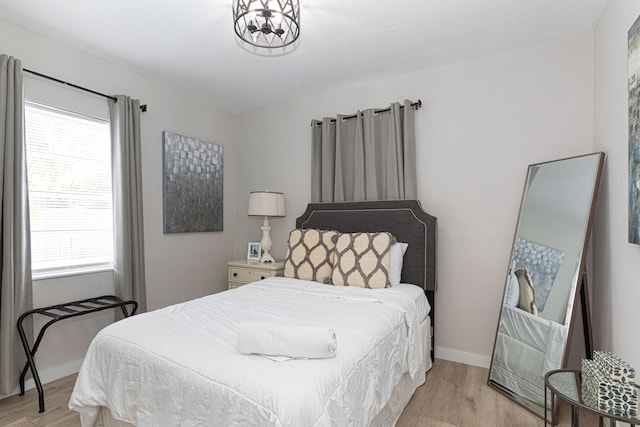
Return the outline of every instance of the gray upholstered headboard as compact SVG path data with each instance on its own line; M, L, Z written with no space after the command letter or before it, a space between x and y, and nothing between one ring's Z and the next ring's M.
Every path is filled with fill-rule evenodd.
M418 200L399 200L397 201L378 201L327 203L310 203L305 211L296 221L296 228L314 228L344 232L368 232L387 231L394 235L398 241L408 243L408 247L404 257L401 281L417 285L423 288L431 307L429 315L431 319L431 359L434 360L435 336L435 292L437 288L436 250L437 246L437 219L423 211Z
M408 248L404 258L402 274L402 282L414 284L422 287L426 291L433 291L437 290L436 269L437 219L423 211L418 201L414 200L396 200L392 201L375 201L332 203L312 203L308 205L306 210L296 221L296 228L307 228L330 229L342 232L368 232L387 231L394 235L398 241L408 243Z

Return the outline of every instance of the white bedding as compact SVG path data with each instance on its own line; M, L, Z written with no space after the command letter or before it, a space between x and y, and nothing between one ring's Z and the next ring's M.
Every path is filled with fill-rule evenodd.
M526 398L540 405L544 405L544 376L549 370L558 369L562 366L564 344L568 330L567 326L543 318L512 306L504 305L497 334L492 370L490 379L495 381L518 395Z
M93 341L79 373L69 406L80 413L83 426L95 426L102 407L108 407L112 417L139 426L251 425L260 426L368 426L392 398L392 392L401 381L423 381L428 337L421 333L420 326L430 310L422 288L411 285L401 285L379 290L337 287L285 278L270 278L253 284L123 320L103 329ZM260 356L239 354L236 347L237 324L246 320L329 327L335 331L338 344L335 358L276 362Z

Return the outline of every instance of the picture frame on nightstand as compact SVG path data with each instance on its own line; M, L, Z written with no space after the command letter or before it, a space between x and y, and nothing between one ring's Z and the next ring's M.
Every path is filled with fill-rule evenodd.
M249 242L248 245L247 256L247 260L250 261L259 261L261 254L261 246L260 242Z

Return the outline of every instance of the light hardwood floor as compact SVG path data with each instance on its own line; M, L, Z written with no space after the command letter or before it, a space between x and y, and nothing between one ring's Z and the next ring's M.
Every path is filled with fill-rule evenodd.
M409 403L398 422L396 427L543 427L543 421L486 385L489 370L437 359L432 369L428 372L425 384L418 389ZM45 385L45 396L46 412L38 414L37 395L35 389L27 391L24 396L13 396L0 400L0 426L21 427L71 427L80 426L78 414L67 409L68 402L76 376L73 375ZM561 406L559 426L569 426L571 421L567 406ZM597 419L581 412L580 427L597 426Z

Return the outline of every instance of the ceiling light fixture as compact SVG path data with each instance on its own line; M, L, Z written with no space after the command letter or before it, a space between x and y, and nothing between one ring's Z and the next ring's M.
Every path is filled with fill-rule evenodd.
M256 47L269 48L277 48L289 45L296 41L300 32L299 0L233 0L232 4L235 34L242 40Z

